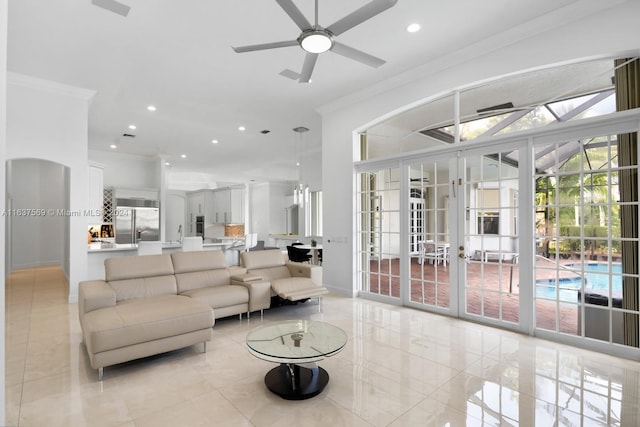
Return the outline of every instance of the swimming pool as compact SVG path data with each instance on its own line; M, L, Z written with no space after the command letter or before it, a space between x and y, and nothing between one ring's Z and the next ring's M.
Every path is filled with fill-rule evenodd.
M608 291L609 287L609 267L611 267L611 286L614 293L622 293L622 268L621 264L594 263L584 264L584 276L586 280L585 289L590 289ZM574 303L578 301L578 290L580 289L582 280L581 276L582 264L568 264L563 266L576 272L576 278L563 278L558 280L559 285L558 294L560 301L565 301ZM550 299L554 300L556 297L556 280L540 280L536 282L536 298Z

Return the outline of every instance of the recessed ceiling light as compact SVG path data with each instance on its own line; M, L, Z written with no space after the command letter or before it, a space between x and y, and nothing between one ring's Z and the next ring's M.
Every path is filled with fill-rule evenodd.
M116 149L117 147L117 145L115 144L111 144L110 147L112 149Z
M170 163L169 162L165 162L165 166L170 166Z
M245 126L239 126L238 129L240 131L244 131L246 130Z
M420 30L420 25L416 23L412 23L406 27L406 31L412 33L414 33Z
M186 154L182 154L181 157L181 158L185 158L188 156Z
M127 127L132 130L134 130L138 128L134 125L132 124Z
M154 105L150 105L146 108L150 111L156 111L156 107Z
M296 162L296 166L300 166L300 162Z
M219 142L217 139L213 139L211 142L211 143L216 144Z

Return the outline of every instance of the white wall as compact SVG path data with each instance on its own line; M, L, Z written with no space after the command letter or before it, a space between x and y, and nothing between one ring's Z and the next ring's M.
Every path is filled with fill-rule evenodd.
M9 73L7 91L7 136L6 153L7 159L15 159L28 158L49 160L69 167L69 209L73 212L82 212L88 208L89 190L87 135L88 129L88 105L95 92L17 74ZM69 280L69 302L77 302L78 283L86 277L87 262L86 229L87 218L79 215L68 217L69 231L64 237L63 245L68 246Z
M179 239L178 228L181 224L182 228L182 237L184 237L188 227L186 220L186 193L184 192L171 190L167 192L166 198L165 221L164 221L166 228L163 240L168 241L176 241Z
M355 157L354 131L364 129L374 122L453 89L508 74L568 61L593 57L639 55L640 26L636 24L640 12L640 1L626 1L614 7L604 3L580 2L570 8L555 22L538 21L529 23L494 38L469 45L466 49L451 54L362 92L322 107L319 111L323 117L323 166L322 185L324 201L324 253L323 260L325 284L335 292L352 295L356 281L354 265L354 210L353 161ZM593 9L603 8L585 17L583 4Z
M157 167L159 160L154 158L107 151L89 150L88 152L89 160L97 162L105 166L103 173L103 182L105 187L140 188L160 188L160 176Z
M59 164L42 160L30 159L12 160L7 184L8 202L13 210L19 211L35 209L39 214L49 209L60 210L69 209L65 204L67 190L65 183L66 168ZM7 231L11 233L11 269L57 264L64 268L65 253L63 253L64 232L66 219L63 215L15 215L7 218L10 223L10 227Z
M248 202L249 200L249 222L245 222L245 230L258 233L258 240L266 240L267 236L271 233L270 226L270 209L268 209L270 201L270 185L267 181L266 183L252 183L247 186L249 193ZM263 208L258 209L259 206Z
M270 219L269 224L270 233L280 234L286 232L286 209L288 206L288 196L292 196L293 192L293 187L292 183L270 183L270 192L269 215Z
M194 191L204 189L213 189L225 186L222 184L217 182L214 175L202 172L178 171L173 170L172 167L168 167L166 172L167 176L166 180L167 188L173 190Z
M6 182L5 183L6 139L6 108L7 100L5 83L7 79L6 65L7 53L7 18L8 14L7 5L7 0L0 0L0 211L5 210L5 199L4 194ZM0 265L1 290L0 288L0 330L4 332L0 337L0 425L5 425L5 325L5 262ZM5 222L0 220L0 242L5 242ZM0 244L0 259L6 260L4 244Z
M278 183L269 182L265 183L252 183L247 186L249 193L249 220L246 224L251 232L258 233L258 240L264 240L267 244L269 234L280 234L286 232L286 218L287 196L291 196L293 188L293 183Z
M310 191L317 191L322 190L322 152L320 148L316 150L310 151L301 156L300 160L301 166L299 167L300 171L300 180L309 186Z

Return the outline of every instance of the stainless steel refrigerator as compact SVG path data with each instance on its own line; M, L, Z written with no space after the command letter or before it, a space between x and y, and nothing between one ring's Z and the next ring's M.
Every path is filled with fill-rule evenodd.
M158 241L160 237L159 234L160 221L158 203L157 201L136 199L117 199L117 205L115 219L115 243L120 244L135 244L141 241Z

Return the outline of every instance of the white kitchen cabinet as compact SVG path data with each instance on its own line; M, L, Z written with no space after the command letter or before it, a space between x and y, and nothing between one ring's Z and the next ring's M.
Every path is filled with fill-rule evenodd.
M229 191L228 189L221 189L213 192L212 202L213 210L213 222L218 224L222 224L227 223L227 219L228 211L230 206Z
M199 216L206 216L205 209L206 207L205 202L206 194L206 190L196 192L187 194L187 221L188 227L186 231L186 236L196 236L196 218ZM205 222L209 221L205 217Z
M188 195L188 201L191 212L196 216L205 214L205 191L194 193ZM192 219L195 221L195 218Z
M114 197L117 199L123 198L126 199L137 199L154 200L158 200L159 197L158 190L154 189L146 189L124 188L117 188L113 191L115 192Z
M195 226L197 216L204 216L204 220L205 224L217 224L244 223L244 190L241 188L223 188L214 190L202 190L193 192L187 194L187 218L186 223L189 224L187 231L188 235L195 235L196 231Z
M213 191L212 203L213 209L213 222L219 224L244 223L244 193L243 189L233 188L226 188Z

